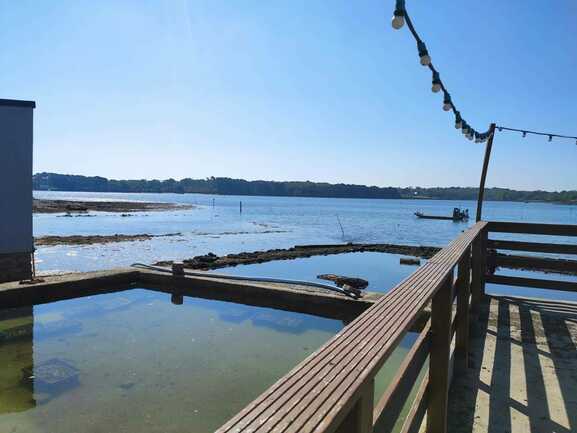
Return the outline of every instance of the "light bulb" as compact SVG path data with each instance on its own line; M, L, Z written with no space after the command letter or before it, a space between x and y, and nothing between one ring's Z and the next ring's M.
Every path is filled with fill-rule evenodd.
M433 83L432 86L432 92L437 93L442 89L440 83Z
M457 129L461 129L462 127L462 123L461 121L457 121L455 124L455 128Z
M429 66L431 63L431 59L428 53L426 46L423 41L419 40L418 39L417 46L421 65L425 66Z
M444 94L443 109L445 111L450 111L452 108L452 104L451 99L449 93L445 92Z
M404 26L405 22L404 16L400 15L393 15L392 22L392 27L397 30L402 28Z
M553 137L552 135L549 135L549 137L548 141L551 142Z
M427 54L420 56L420 64L424 66L429 66L431 63L431 57Z

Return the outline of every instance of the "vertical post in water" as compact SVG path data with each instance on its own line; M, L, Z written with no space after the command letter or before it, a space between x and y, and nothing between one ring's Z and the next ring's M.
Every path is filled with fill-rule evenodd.
M239 210L240 210L240 214L242 214L243 208L242 201L240 201L240 205Z
M442 285L432 299L431 320L431 334L429 380L429 400L427 412L427 433L447 433L448 397L450 378L450 355L451 335L452 301L453 271L451 271Z
M482 213L482 206L484 198L484 193L486 177L491 154L492 146L496 127L495 123L491 123L489 131L489 136L486 147L485 154L482 171L480 183L478 194L478 198L476 220L478 223L481 219Z

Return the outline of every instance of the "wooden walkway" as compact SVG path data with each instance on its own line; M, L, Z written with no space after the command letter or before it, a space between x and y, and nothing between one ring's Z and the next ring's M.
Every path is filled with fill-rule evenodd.
M450 393L449 416L449 433L514 433L518 432L547 433L568 433L577 431L577 304L563 302L501 297L486 297L480 305L478 320L473 322L470 351L470 369L456 375Z

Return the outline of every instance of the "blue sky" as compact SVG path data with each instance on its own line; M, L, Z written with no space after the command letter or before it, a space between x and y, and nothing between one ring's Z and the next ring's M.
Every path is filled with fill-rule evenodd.
M0 97L37 100L35 123L35 170L124 178L172 178L218 176L273 180L305 180L401 186L477 186L485 146L468 141L454 129L453 116L441 110L442 95L430 92L430 72L419 64L415 44L406 27L396 32L389 26L395 0L323 0L261 1L131 0L68 1L0 0ZM470 124L482 131L493 121L506 126L577 135L577 3L573 0L529 0L440 2L406 0L408 10L458 108ZM574 141L554 141L502 132L496 137L488 185L529 189L577 189L577 147Z

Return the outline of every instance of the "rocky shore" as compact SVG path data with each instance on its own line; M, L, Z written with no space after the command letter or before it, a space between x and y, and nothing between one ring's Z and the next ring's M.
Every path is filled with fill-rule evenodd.
M33 199L33 213L57 213L80 214L91 212L116 212L121 213L132 212L155 211L180 210L193 208L193 205L185 205L170 203L137 202L115 201L81 201Z
M288 260L323 255L328 255L358 252L380 252L407 255L428 259L441 249L440 248L427 246L415 246L388 244L352 244L320 245L311 245L297 246L287 249L274 249L265 251L247 252L236 254L229 254L225 256L220 256L210 253L206 255L197 256L183 261L185 269L208 270L234 266L245 264L251 264L267 262L277 260ZM154 264L158 266L171 266L173 261L161 261Z
M35 246L75 245L82 245L101 244L131 241L141 241L148 240L159 237L164 237L181 236L181 233L167 233L169 234L155 235L147 234L125 235L121 234L109 235L96 235L82 236L78 235L68 236L44 236L35 239Z

